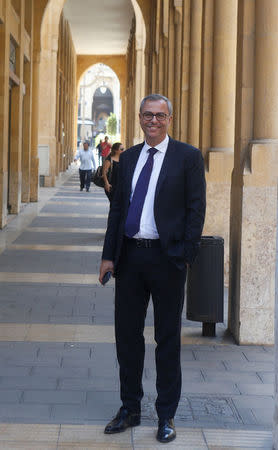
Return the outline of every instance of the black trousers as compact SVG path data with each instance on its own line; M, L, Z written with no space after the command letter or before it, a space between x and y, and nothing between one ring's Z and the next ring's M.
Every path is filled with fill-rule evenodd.
M80 188L84 188L85 185L86 187L86 189L88 189L90 188L91 180L92 170L83 170L79 169L80 183Z
M141 412L140 404L143 396L142 377L144 364L145 346L143 332L148 303L151 294L154 308L154 318L156 349L156 369L157 373L156 384L157 392L156 407L158 418L173 418L179 402L181 390L181 373L180 358L181 318L184 301L184 293L186 277L186 269L180 271L169 261L160 248L138 248L133 244L125 241L116 276L115 317L115 327L117 356L120 368L121 399L124 407L134 412Z

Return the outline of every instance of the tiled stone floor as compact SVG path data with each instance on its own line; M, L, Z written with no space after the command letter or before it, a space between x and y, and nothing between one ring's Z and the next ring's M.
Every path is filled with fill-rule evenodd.
M26 206L19 217L13 219L0 236L0 449L81 449L150 449L167 448L188 450L211 449L271 449L271 436L273 405L274 360L272 347L236 346L226 332L223 324L217 325L217 338L201 338L201 324L183 319L182 348L183 387L181 400L176 418L178 438L167 446L155 441L156 417L154 408L155 390L155 377L152 309L150 305L146 323L146 355L144 375L144 396L142 425L119 435L107 436L103 434L103 427L120 406L119 395L118 368L115 352L113 321L113 280L104 288L98 284L98 269L109 204L101 189L92 186L91 193L79 192L77 172L73 167L56 188L41 189L40 203Z

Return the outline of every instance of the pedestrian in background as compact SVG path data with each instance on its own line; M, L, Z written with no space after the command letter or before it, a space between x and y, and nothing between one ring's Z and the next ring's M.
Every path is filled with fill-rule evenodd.
M118 171L119 159L121 154L124 149L123 145L118 142L112 145L111 152L105 160L103 168L103 174L105 194L106 194L110 202L112 201L115 191L118 178Z
M98 162L99 166L102 165L102 148L101 146L103 141L102 140L101 138L99 143L96 147L97 152L98 156Z
M80 178L80 191L84 191L83 190L86 185L86 191L89 192L90 188L91 179L92 171L93 168L96 169L95 158L94 160L93 150L89 147L89 143L88 141L84 141L83 145L83 149L79 149L76 154L74 160L76 163L79 158L80 162L79 174Z
M105 136L104 142L101 143L102 153L101 152L102 160L102 165L104 165L104 162L106 158L109 154L111 150L111 145L108 140L108 136Z

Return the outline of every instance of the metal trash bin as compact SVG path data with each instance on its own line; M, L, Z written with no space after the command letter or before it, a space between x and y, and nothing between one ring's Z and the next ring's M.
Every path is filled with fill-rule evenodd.
M216 323L223 322L224 283L224 238L216 236L202 236L200 247L197 257L191 267L189 267L187 275L187 320L203 322L202 331L202 336L215 336Z

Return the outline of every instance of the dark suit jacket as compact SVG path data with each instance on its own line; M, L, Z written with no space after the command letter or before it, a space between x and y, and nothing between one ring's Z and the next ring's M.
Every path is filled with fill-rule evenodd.
M190 145L170 139L161 169L156 188L154 206L154 214L162 248L170 260L179 268L183 268L186 263L192 263L198 250L205 216L205 183L203 159L200 151ZM123 241L125 224L130 200L132 180L137 161L144 143L132 147L121 154L120 158L117 189L110 210L102 257L104 259L113 261L116 269L120 254Z

